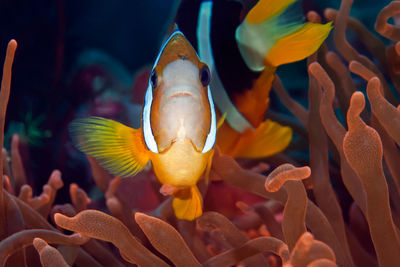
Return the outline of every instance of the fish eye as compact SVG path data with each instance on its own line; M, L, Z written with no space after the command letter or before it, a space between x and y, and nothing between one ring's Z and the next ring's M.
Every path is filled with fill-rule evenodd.
M151 85L154 90L157 86L157 74L154 68L151 73L150 80Z
M209 85L210 79L210 71L207 65L206 65L202 67L200 71L200 80L203 86L205 87Z

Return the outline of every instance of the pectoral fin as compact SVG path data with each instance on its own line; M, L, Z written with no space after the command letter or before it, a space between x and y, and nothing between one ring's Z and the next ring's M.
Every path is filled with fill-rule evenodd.
M192 221L202 215L202 197L197 187L198 186L191 186L190 188L181 190L175 194L172 205L175 213L175 216L179 219Z
M70 125L69 130L71 135L76 145L81 151L90 155L96 159L99 163L102 166L115 176L126 177L132 176L144 168L149 160L149 152L145 145L141 129L133 129L115 121L99 117L91 117L87 118L74 120Z
M280 152L286 148L289 144L291 140L292 136L292 130L290 127L284 126L270 120L266 120L259 125L255 130L248 129L245 133L243 133L234 149L230 155L234 157L253 158L258 158L267 157Z

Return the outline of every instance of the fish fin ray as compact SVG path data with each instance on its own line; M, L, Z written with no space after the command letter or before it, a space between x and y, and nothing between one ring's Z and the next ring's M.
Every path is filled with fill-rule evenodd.
M150 158L149 152L145 145L141 129L134 129L112 120L99 117L88 117L90 118L76 119L69 126L69 131L72 138L79 150L95 158L99 163L103 167L115 176L126 177L131 177L143 169L146 165Z
M259 125L256 130L249 130L242 135L237 144L232 154L233 157L254 158L261 158L270 156L278 153L284 150L289 144L291 140L292 136L292 129L287 126L283 126L276 122L270 120L266 120Z
M186 190L181 190L176 193L173 200L172 204L175 214L175 216L179 219L192 221L202 215L203 205L202 197L196 185L189 187L189 192L182 192Z
M250 23L260 23L273 17L280 14L296 1L297 0L282 0L278 1L274 0L260 0L250 11L246 16L246 20Z
M330 30L332 29L331 22L325 24L321 24L308 22L302 28L295 32L278 40L276 44L271 48L265 60L271 65L276 66L301 60L309 56L313 53L318 50L318 49L329 34Z
M303 59L316 51L328 35L332 27L330 23L324 24L308 23L304 23L304 17L302 11L301 1L285 0L280 1L268 0L260 0L252 10L247 15L245 20L240 24L236 30L235 37L241 54L247 66L254 71L260 71L269 65L276 67L282 64L293 62Z

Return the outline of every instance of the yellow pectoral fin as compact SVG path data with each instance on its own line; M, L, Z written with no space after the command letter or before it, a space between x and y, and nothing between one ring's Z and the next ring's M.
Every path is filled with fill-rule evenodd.
M265 59L265 61L272 65L272 66L276 66L301 60L309 56L317 50L329 34L332 27L331 22L324 24L313 23L307 22L301 29L278 40L275 44L269 51Z
M267 157L275 154L280 152L286 148L289 144L291 140L292 136L292 129L286 126L282 126L279 124L270 120L265 120L267 121L262 122L256 130L249 130L242 135L237 144L232 155L233 157L254 158L258 158Z
M79 149L95 158L99 163L102 166L115 176L126 177L132 176L144 168L149 160L149 152L146 147L141 129L133 129L115 121L99 117L88 117L90 118L76 119L70 124L69 129L71 135L76 145Z
M188 189L184 189L175 194L172 204L175 214L175 216L179 219L192 221L202 215L202 197L197 187L198 186L192 186Z

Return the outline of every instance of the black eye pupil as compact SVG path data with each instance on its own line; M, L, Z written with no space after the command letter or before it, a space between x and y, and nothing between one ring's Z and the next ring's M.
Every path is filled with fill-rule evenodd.
M157 74L155 70L153 70L151 74L151 76L150 81L153 88L154 90L157 86Z
M208 86L208 85L210 81L210 71L208 67L209 66L203 66L200 72L200 79L203 86Z

